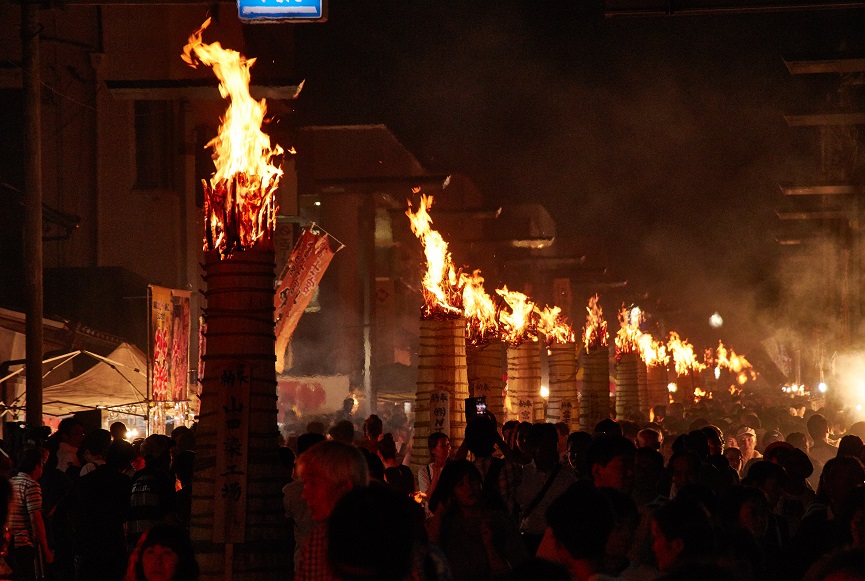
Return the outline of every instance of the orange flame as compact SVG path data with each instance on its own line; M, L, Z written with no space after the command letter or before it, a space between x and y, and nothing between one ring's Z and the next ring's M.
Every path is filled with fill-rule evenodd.
M575 333L565 318L561 314L561 308L556 306L552 307L547 306L542 310L535 307L534 311L538 316L538 330L546 335L548 343L556 342L562 344L575 341Z
M513 344L518 344L527 338L532 337L532 326L533 322L531 316L535 306L525 294L515 291L509 291L505 285L502 289L497 289L496 293L503 298L511 309L510 313L503 311L501 315L501 332L503 340Z
M583 331L583 339L587 352L595 348L607 346L607 324L603 316L603 312L599 302L599 298L597 294L590 298L587 308L587 313L586 324Z
M271 147L270 138L260 130L266 113L265 100L256 101L249 94L250 70L256 59L247 59L236 51L222 48L218 41L208 45L202 41L203 32L211 22L209 17L199 29L190 36L182 54L183 60L194 68L200 63L211 67L220 81L220 94L230 101L217 135L205 147L213 147L215 171L209 182L210 187L205 183L205 205L206 221L205 250L218 250L224 259L234 251L251 248L259 239L270 235L275 227L276 207L274 194L283 171L271 161L284 153L278 144Z
M412 231L421 242L424 248L427 268L423 280L424 307L422 314L425 319L438 315L458 315L462 313L461 294L457 273L452 262L447 243L439 233L431 228L432 219L428 212L433 203L433 196L422 195L418 211L413 214L410 201L406 214L410 220Z
M498 310L493 300L486 292L483 286L484 280L478 269L470 275L462 273L461 277L463 311L467 324L467 340L475 344L486 341L499 333Z
M679 336L676 332L671 332L668 344L668 348L672 353L675 364L677 374L683 375L687 373L691 370L700 371L705 368L705 365L697 361L693 346L686 340L681 340Z
M640 330L640 325L644 319L641 310L637 307L629 309L623 307L619 312L618 317L620 324L620 328L615 338L615 343L617 354L629 353L637 351L640 345L640 338L642 334Z
M716 360L718 369L728 369L742 378L743 374L747 382L747 377L751 376L752 380L756 378L756 373L754 372L750 363L744 356L736 354L734 350L728 349L719 341ZM744 384L744 381L739 382Z
M670 357L665 344L656 340L650 334L644 333L639 336L639 346L642 358L647 366L655 366L666 365L669 361Z

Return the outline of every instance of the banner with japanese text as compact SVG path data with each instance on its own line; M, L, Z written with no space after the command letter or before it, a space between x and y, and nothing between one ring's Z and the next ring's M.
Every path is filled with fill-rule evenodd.
M180 402L187 400L189 361L190 318L190 300L191 292L150 285L149 290L149 353L148 386L151 400L159 402L171 401Z
M330 245L329 236L325 233L314 233L312 229L306 229L297 242L283 271L274 299L276 330L276 370L281 373L285 367L285 352L302 314L308 305L334 254Z

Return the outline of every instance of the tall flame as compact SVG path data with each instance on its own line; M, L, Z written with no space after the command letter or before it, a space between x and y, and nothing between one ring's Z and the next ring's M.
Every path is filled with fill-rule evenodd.
M599 303L599 298L596 293L588 302L586 324L583 330L583 340L587 351L600 347L607 346L607 323L604 318L602 309Z
M693 346L686 340L682 340L676 332L670 332L670 337L667 345L672 354L676 369L677 374L683 375L692 370L699 371L705 368L705 365L697 361Z
M666 345L662 342L655 340L649 333L642 333L639 338L639 346L642 358L647 366L655 366L666 365L669 361L670 357L667 351Z
M740 384L744 384L749 379L756 379L756 373L753 369L751 364L743 355L737 355L733 349L727 349L722 342L719 341L719 345L716 351L716 375L720 375L720 369L727 369L737 375L737 379Z
M462 295L459 285L459 278L452 262L448 246L439 232L431 228L432 219L428 211L433 203L433 196L422 195L417 212L412 213L410 201L406 214L410 220L412 231L421 242L424 248L427 268L423 280L424 305L422 314L425 319L438 315L458 315L462 313Z
M475 344L485 341L497 335L499 331L498 310L492 298L486 292L483 285L484 279L481 275L479 270L474 270L471 275L463 273L460 274L462 290L463 313L466 319L467 329L467 340Z
M222 48L218 41L208 45L202 41L203 32L211 22L209 17L199 29L190 36L182 54L183 60L194 68L200 63L211 67L219 80L220 94L230 101L217 135L205 146L213 148L215 172L205 187L205 205L206 219L205 250L219 250L224 259L235 250L248 249L263 237L268 237L275 227L276 209L274 194L283 171L271 162L284 152L278 144L271 146L270 138L260 130L266 114L265 100L257 101L249 94L250 70L256 59L247 59L236 51Z
M535 306L525 294L515 291L509 291L505 285L502 289L497 289L496 293L501 296L511 309L510 313L503 311L501 315L501 332L503 340L513 344L517 344L532 336L533 326L532 314Z
M542 310L536 307L533 312L538 316L538 329L546 336L548 344L554 342L561 344L567 343L575 341L575 333L561 313L561 308L556 306L552 307L547 306Z
M630 309L624 307L619 311L618 318L620 324L620 328L615 338L615 345L617 354L629 353L637 351L640 346L640 338L642 334L640 330L640 325L643 320L643 315L641 311L637 306Z

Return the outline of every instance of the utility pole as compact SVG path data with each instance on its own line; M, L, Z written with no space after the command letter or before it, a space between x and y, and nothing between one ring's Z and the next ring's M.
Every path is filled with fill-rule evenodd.
M25 217L24 238L25 282L26 344L26 422L29 428L42 427L42 368L43 346L43 257L42 234L41 109L40 40L39 5L37 0L21 0L21 33L23 69L23 106L25 141Z

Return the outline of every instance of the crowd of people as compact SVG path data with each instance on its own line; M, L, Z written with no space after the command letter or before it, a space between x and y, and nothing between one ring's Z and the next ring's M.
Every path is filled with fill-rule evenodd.
M285 557L294 562L281 579L407 581L560 579L584 581L627 580L865 580L865 422L846 423L831 411L706 402L688 406L678 403L655 407L650 417L606 418L589 431L570 431L565 423L498 422L490 413L470 418L456 447L446 433L431 433L427 439L430 463L411 471L412 436L404 414L387 408L379 415L355 418L349 405L334 417L314 419L284 441L281 458L295 468L282 489L287 530L294 532ZM74 580L197 581L198 567L188 532L194 476L194 430L183 427L128 444L123 424L87 432L79 420L68 417L43 443L21 449L14 464L6 457L6 479L0 479L0 499L8 497L7 538L0 578Z
M87 432L83 423L74 417L63 419L53 434L35 433L17 453L0 455L0 468L8 478L0 478L0 506L7 510L0 514L0 522L6 521L5 544L0 562L0 578L27 581L47 579L61 581L89 580L122 581L195 581L198 577L198 567L187 530L190 516L194 450L194 432L185 426L176 428L170 436L155 434L131 443L126 441L127 427L118 421L109 430L97 429Z

